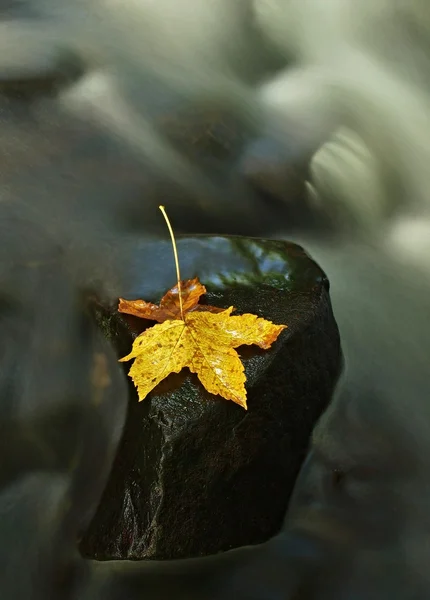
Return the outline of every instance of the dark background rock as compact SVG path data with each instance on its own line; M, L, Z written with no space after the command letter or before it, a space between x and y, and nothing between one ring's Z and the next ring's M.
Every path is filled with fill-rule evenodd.
M265 352L253 347L239 348L247 376L248 412L233 403L207 393L189 370L168 377L140 404L131 380L129 411L122 442L98 510L81 544L83 555L97 559L130 558L164 559L206 555L232 548L264 541L277 532L281 526L294 480L304 457L311 429L330 399L340 366L340 349L338 331L332 314L326 276L300 247L289 243L241 238L197 238L180 240L179 247L183 278L198 275L208 289L205 299L210 304L236 307L237 313L250 312L288 326L271 350ZM152 291L145 272L150 272L143 247L134 253L132 265L128 265L130 280L120 295L127 298L142 297L156 302L174 282L172 252L168 245L158 243L159 253L153 273L164 271L172 278L163 285L156 274ZM97 308L99 321L121 356L128 353L133 338L152 323L117 313L114 306Z

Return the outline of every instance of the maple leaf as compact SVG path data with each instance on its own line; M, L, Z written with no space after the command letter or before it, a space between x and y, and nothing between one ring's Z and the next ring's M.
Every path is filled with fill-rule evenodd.
M156 325L140 334L134 341L131 353L119 360L123 362L135 359L129 374L137 388L140 401L167 376L171 373L178 373L186 366L197 376L208 392L219 395L228 400L232 400L247 409L244 367L235 349L240 346L255 344L264 349L268 349L287 325L277 325L255 315L247 314L232 316L233 306L225 309L197 304L200 297L206 290L197 278L183 282L182 293L183 307L183 319L180 312L178 286L174 287L164 296L159 305L148 303L142 300L128 301L120 299L119 311L159 321Z
M160 324L167 320L174 319L181 319L181 308L179 300L179 290L178 285L174 285L162 298L159 305L154 304L140 299L129 301L119 297L119 302L118 311L138 317L158 321ZM181 282L181 289L182 309L184 313L195 311L208 311L216 313L221 312L226 309L207 305L202 305L198 304L200 297L206 293L206 288L201 283L197 277L193 279L187 280Z

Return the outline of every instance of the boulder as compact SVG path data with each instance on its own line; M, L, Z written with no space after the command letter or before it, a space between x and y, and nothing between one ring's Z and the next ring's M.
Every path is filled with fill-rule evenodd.
M196 377L187 370L169 376L141 403L130 379L127 421L110 477L91 525L81 541L80 549L84 556L100 560L119 559L165 559L203 556L267 540L280 529L296 475L304 458L312 428L329 401L341 367L341 355L338 331L331 309L328 281L324 273L302 248L291 243L247 238L198 236L181 239L178 244L183 279L198 276L208 291L203 301L221 307L235 306L237 314L249 312L287 326L269 351L262 351L255 346L239 348L247 379L248 411L233 403L206 392ZM156 302L176 281L170 243L157 241L138 244L128 254L119 295L128 299L142 298ZM94 304L97 320L120 357L128 353L135 337L154 323L117 313L117 296ZM130 362L123 367L128 372Z

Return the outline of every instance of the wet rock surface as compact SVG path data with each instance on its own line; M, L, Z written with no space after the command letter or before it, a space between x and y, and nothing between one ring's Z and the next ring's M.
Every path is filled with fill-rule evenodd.
M79 547L84 556L99 559L165 559L208 555L239 546L263 542L280 529L297 471L303 460L312 428L329 401L340 367L341 358L338 332L331 309L327 279L321 270L300 247L289 243L245 238L201 236L179 240L179 252L183 279L198 276L207 288L206 303L223 307L236 306L236 314L249 312L288 326L270 350L264 352L255 347L239 348L247 377L248 411L205 391L196 377L187 370L169 376L140 404L133 384L129 380L129 408L123 436L109 480L94 518ZM171 245L166 242L145 242L127 250L128 260L124 265L125 274L118 295L131 299L139 297L156 302L175 282ZM113 295L110 302L97 305L97 320L121 357L129 352L134 337L153 323L117 313Z

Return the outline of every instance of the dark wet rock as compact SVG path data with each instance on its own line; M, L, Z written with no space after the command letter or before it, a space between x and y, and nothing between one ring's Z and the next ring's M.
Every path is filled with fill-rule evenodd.
M128 416L123 437L108 483L93 521L81 543L83 555L97 559L134 558L163 559L207 555L239 546L263 542L278 531L281 526L294 480L304 457L311 429L330 399L341 361L338 331L331 310L328 282L324 274L300 247L285 242L203 236L179 240L179 250L183 279L197 275L208 289L207 302L221 307L235 305L237 313L250 312L288 326L271 349L265 352L253 347L239 349L247 375L248 411L206 392L195 377L186 370L168 377L140 404L131 381ZM166 242L154 242L127 248L128 262L124 264L124 281L116 295L157 301L175 282L171 246ZM113 298L110 308L105 304L96 308L99 322L121 356L128 352L134 337L151 323L117 313Z

